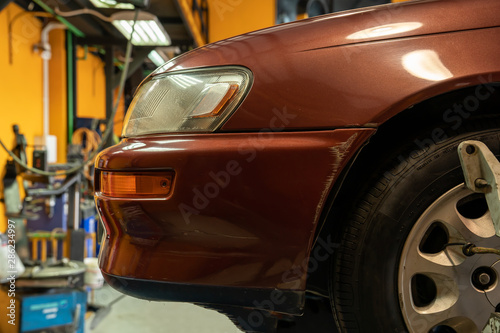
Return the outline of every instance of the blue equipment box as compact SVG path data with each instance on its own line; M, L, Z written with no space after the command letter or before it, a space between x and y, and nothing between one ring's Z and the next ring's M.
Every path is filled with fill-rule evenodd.
M16 290L15 295L12 299L15 300L15 325L9 324L8 326L5 319L0 325L0 331L7 333L44 332L50 332L54 329L58 331L63 330L78 333L84 333L86 308L87 304L87 294L83 291L72 289L51 289L53 290L41 293L21 292ZM10 304L10 298L6 292L2 290L0 302L4 305Z

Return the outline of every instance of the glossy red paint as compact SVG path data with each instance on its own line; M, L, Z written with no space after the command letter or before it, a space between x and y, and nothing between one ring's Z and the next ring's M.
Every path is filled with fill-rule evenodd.
M253 86L240 106L216 133L154 136L127 139L100 154L96 163L97 177L101 171L173 171L175 175L169 197L159 200L109 198L96 193L96 203L107 229L108 237L102 248L100 262L103 272L111 276L195 286L218 286L244 288L259 288L304 291L308 258L320 215L324 213L325 201L340 173L380 125L408 107L443 93L465 87L500 81L500 14L500 1L482 0L480 6L469 0L427 0L366 9L319 17L246 34L200 48L170 61L154 74L204 67L233 65L248 67L253 73ZM277 112L286 115L279 132L270 132Z
M292 267L306 264L315 228L327 194L343 166L374 131L370 129L343 129L331 131L291 133L188 135L128 139L100 154L96 165L97 175L106 170L175 170L175 179L170 196L161 200L136 200L109 198L97 194L96 203L105 224L108 237L101 250L100 264L103 272L114 275L142 279L206 285L292 289L303 290L305 286L305 270L291 271Z
M197 49L164 65L165 70L172 71L189 68L233 64L246 66L253 71L255 80L252 90L237 112L222 127L222 131L258 130L265 126L271 110L278 105L286 105L291 113L300 113L301 118L285 127L289 129L320 129L381 124L396 114L412 105L451 90L500 80L499 44L500 36L500 1L492 0L475 1L465 0L432 1L409 2L345 12L282 25L236 37ZM443 75L426 79L417 76L410 67L416 60L434 70L441 70ZM481 49L481 57L476 51Z

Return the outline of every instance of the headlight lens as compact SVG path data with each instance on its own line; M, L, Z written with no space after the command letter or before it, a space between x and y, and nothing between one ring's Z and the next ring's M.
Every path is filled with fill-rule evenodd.
M248 69L241 67L213 67L215 68L200 69L168 73L154 76L140 87L133 100L128 110L122 135L126 137L132 137L155 133L190 132L213 132L220 126L237 107L246 95L251 85L252 75Z

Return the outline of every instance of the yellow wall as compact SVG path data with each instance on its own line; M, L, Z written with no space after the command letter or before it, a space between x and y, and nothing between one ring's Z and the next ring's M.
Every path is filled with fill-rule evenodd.
M269 27L275 25L276 9L276 2L268 0L208 0L209 10L209 41L214 42L223 39L259 29Z
M79 46L77 50L76 74L77 78L76 84L77 90L77 116L81 118L93 118L106 119L105 100L106 96L105 91L105 74L104 63L100 58L89 52L85 56L85 52L84 48Z
M33 144L34 136L42 135L42 60L38 53L33 51L33 46L39 42L41 30L41 22L29 15L24 15L17 19L13 25L12 42L12 63L9 62L8 23L23 9L12 3L0 12L0 62L0 71L1 75L0 86L0 139L6 144L9 149L13 147L14 139L12 124L19 124L21 132L25 135L28 142ZM3 175L7 158L7 154L1 149L0 154L0 175ZM4 214L4 207L0 203L0 230L4 230L6 221ZM32 155L32 150L28 148L28 159Z
M241 34L275 25L276 7L276 0L208 0L209 14L209 38L208 42L213 42ZM190 29L198 46L202 46L205 42L200 26L201 26L198 14L192 11L192 0L176 0L184 15L186 22L190 27Z

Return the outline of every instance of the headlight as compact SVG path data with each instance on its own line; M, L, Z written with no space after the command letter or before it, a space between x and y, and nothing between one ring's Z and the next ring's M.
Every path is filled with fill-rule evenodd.
M236 109L247 93L251 85L252 77L250 70L242 67L216 67L174 72L154 76L140 87L133 100L128 110L122 135L126 137L131 137L155 133L190 132L212 132L221 126L231 113Z

